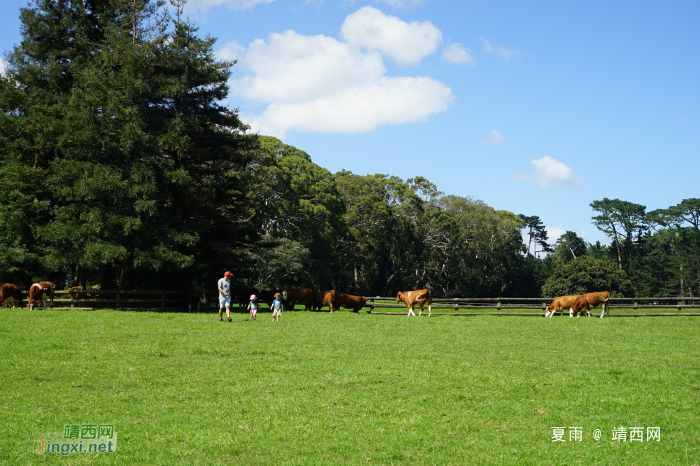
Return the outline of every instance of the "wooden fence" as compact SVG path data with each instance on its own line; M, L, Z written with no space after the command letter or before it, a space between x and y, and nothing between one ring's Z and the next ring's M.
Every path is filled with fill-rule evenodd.
M131 310L171 312L176 311L187 311L186 292L182 291L98 290L87 290L82 292L68 291L54 291L54 309L81 309L90 310L103 308ZM473 316L478 315L521 316L542 316L551 299L547 298L434 298L433 303L433 315ZM610 298L610 316L619 317L664 316L680 315L685 316L700 316L700 297L657 297L655 298ZM396 297L378 297L369 298L365 308L368 313L396 315L406 315L407 311L404 303L396 303ZM200 311L213 310L218 309L218 291L206 291L207 303L200 305ZM601 309L593 310L591 314L599 317ZM560 316L568 316L568 310L564 310ZM233 307L237 308L238 304L234 297ZM29 293L24 291L25 296Z
M524 316L543 316L545 310L553 298L433 298L432 315L445 315L466 316L481 315ZM677 315L691 316L700 316L700 297L667 297L647 298L610 298L609 303L610 316L619 317L665 316ZM405 304L396 302L396 297L375 297L369 299L366 307L370 308L369 313L384 314L407 315L407 310ZM602 309L591 309L591 316L600 316ZM557 311L563 316L568 315L570 310ZM396 311L384 311L375 309L396 309ZM415 306L414 311L419 310L420 306ZM664 309L669 312L657 312ZM428 312L426 305L424 313Z
M54 309L79 309L90 310L103 308L148 311L180 311L187 310L186 292L180 291L167 291L163 290L153 291L129 290L88 290L79 292L73 291L56 291L54 293ZM209 304L201 304L200 310ZM23 291L24 296L28 295L28 291Z

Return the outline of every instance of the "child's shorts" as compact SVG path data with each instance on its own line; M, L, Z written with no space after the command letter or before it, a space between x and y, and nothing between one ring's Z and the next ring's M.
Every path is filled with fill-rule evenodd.
M281 309L279 310L273 310L273 312L272 316L275 317L280 316L282 311Z

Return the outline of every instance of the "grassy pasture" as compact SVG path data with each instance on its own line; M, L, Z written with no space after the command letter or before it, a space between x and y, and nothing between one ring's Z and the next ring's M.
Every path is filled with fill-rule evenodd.
M190 314L113 311L50 311L2 310L0 324L0 464L251 464L314 465L337 464L513 464L696 465L700 463L700 320L696 317L656 317L632 319L592 319L501 317L497 316L412 318L402 316L338 313L285 312L276 325L264 311L254 323L247 314L233 314L233 323L220 323L213 313ZM55 453L34 454L39 439L61 438L64 424L93 423L113 423L119 436L116 453L59 455ZM626 442L612 441L612 429L621 426L661 427L660 442ZM582 427L583 440L576 442L552 442L552 426ZM603 431L600 441L593 438L594 428Z

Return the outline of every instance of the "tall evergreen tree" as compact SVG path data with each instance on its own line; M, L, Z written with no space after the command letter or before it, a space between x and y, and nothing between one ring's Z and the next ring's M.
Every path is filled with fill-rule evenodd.
M160 3L147 0L76 1L42 0L22 10L23 41L9 56L8 77L0 82L0 147L0 170L17 189L0 188L3 222L12 214L22 237L23 253L3 260L19 269L18 260L42 262L43 268L30 268L32 277L46 275L51 270L69 271L69 281L79 281L86 272L97 276L104 286L168 286L167 271L200 267L221 268L235 256L242 244L251 241L245 220L253 215L252 204L242 187L254 174L249 166L254 157L257 138L243 135L246 129L235 113L219 103L226 97L231 62L217 62L212 49L215 39L198 37L194 25L180 20L180 9L172 22Z

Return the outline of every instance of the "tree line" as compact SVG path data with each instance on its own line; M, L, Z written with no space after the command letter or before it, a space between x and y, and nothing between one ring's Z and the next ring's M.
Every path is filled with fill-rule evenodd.
M610 245L588 244L571 231L551 244L540 218L495 209L476 199L445 194L421 175L405 180L386 174L364 175L343 171L332 173L314 163L308 154L273 137L251 134L237 112L224 105L233 62L218 61L213 54L214 38L199 36L197 27L182 17L183 0L171 0L172 14L159 2L144 0L39 0L20 10L22 41L5 55L9 65L0 85L0 280L26 286L42 278L66 287L78 285L115 289L181 289L194 285L212 285L227 269L235 273L234 286L249 288L306 287L344 291L369 296L395 294L398 290L430 288L437 297L553 296L606 288L618 296L693 295L700 285L699 199L688 199L667 209L647 212L645 207L625 201L605 199L591 203L594 224L611 238Z

